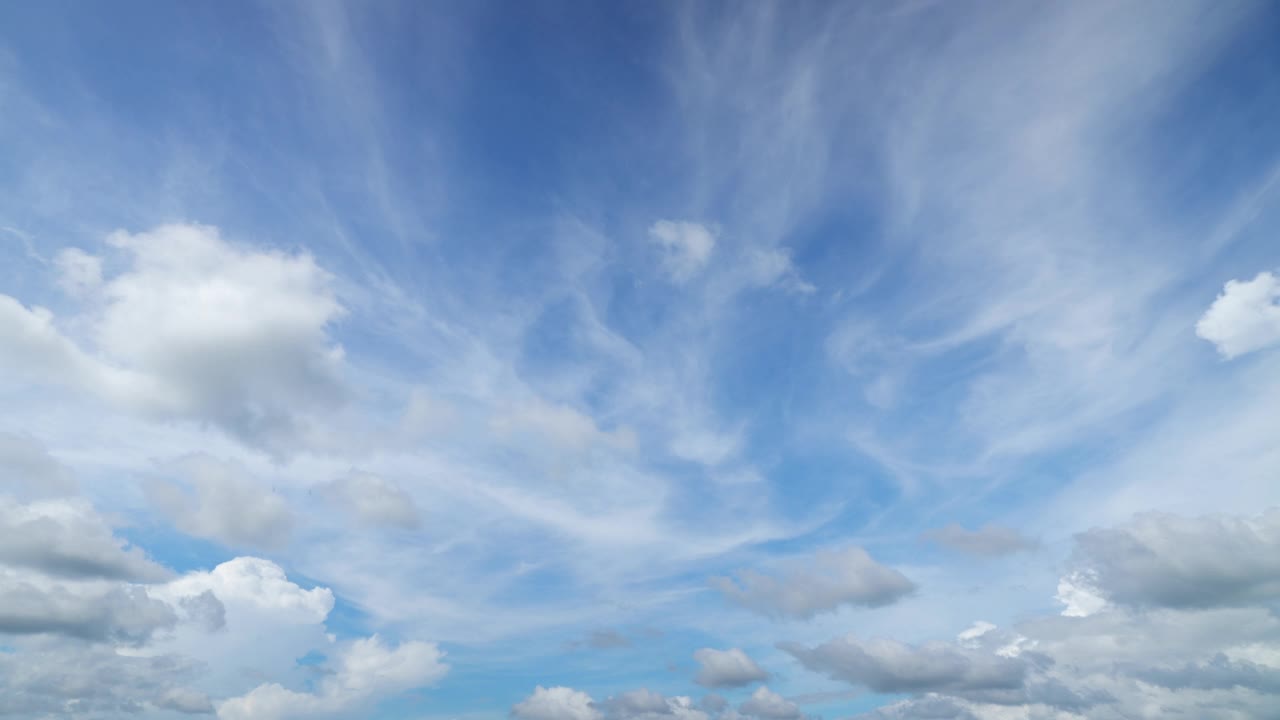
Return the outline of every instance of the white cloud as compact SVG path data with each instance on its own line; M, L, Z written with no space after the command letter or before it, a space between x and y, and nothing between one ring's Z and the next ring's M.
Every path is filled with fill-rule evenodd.
M745 715L766 720L799 720L805 716L798 706L772 691L768 687L762 686L754 691L750 697L739 706L739 711Z
M913 591L916 585L898 571L878 563L862 548L850 547L840 550L820 550L812 558L792 561L783 566L780 579L748 569L737 574L737 578L717 577L712 579L712 586L743 607L770 616L806 619L825 612L831 612L845 605L875 607L890 604Z
M348 712L367 703L410 689L433 684L446 674L449 666L443 662L443 654L434 644L416 641L403 642L394 648L386 646L377 635L353 641L344 647L315 692L297 692L273 683L260 685L245 695L224 701L218 705L218 717L224 720L275 720L279 718L308 717Z
M1214 344L1222 356L1229 359L1270 347L1280 342L1280 278L1270 272L1261 272L1252 281L1229 280L1221 293L1197 323L1196 332L1198 336Z
M753 659L740 649L718 650L704 647L693 654L700 667L694 680L703 687L715 688L739 687L768 679L769 675Z
M603 714L596 707L590 695L568 687L558 686L547 688L538 685L530 696L513 706L512 715L522 720L602 720Z
M716 244L716 234L711 229L694 222L661 220L654 223L649 229L649 239L663 249L662 264L671 281L681 284L687 282L700 272L707 264Z
M216 228L199 225L166 225L141 234L113 233L107 243L126 257L125 270L102 280L97 292L85 297L85 312L76 318L94 341L94 352L84 350L55 327L52 314L42 308L27 309L9 296L0 296L0 342L10 349L4 359L11 370L44 383L70 386L145 415L188 419L214 424L245 443L285 456L306 442L317 414L338 408L347 394L342 382L343 350L329 338L328 327L345 313L330 287L331 277L308 255L246 249L224 241ZM97 259L76 251L65 255L64 277L78 292L90 285Z
M200 454L189 456L163 466L164 473L179 477L180 481L155 478L146 487L150 502L185 533L235 546L280 547L287 541L293 522L291 513L283 497L260 484L239 464Z
M212 592L232 610L251 608L272 614L276 621L291 624L313 624L322 623L334 606L334 595L329 589L320 587L307 590L290 581L281 567L268 560L252 557L239 557L220 564L210 571L188 573L153 591L167 598L195 596L207 590Z
M420 520L418 511L411 496L402 488L394 483L371 473L353 471L320 487L320 491L330 502L353 515L361 522L370 526L386 526L410 529L419 528Z
M533 400L508 409L496 415L491 422L492 428L500 434L531 433L546 438L562 449L583 452L597 444L621 450L633 450L637 439L630 428L621 427L611 431L603 431L591 417L567 405L551 403L540 400Z

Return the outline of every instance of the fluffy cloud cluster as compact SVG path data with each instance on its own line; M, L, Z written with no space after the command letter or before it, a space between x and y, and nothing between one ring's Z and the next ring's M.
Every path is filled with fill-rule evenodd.
M315 416L339 406L346 394L341 380L343 350L329 338L327 328L344 313L330 288L331 279L308 255L246 249L225 241L213 226L167 225L141 234L113 233L106 241L124 270L104 277L102 258L77 249L66 250L56 258L61 283L85 308L70 324L85 330L83 339L68 335L47 309L26 307L10 296L0 295L0 344L7 348L0 361L6 372L37 382L66 386L102 399L118 407L156 417L187 419L215 425L246 443L283 456L308 439Z
M1261 272L1252 280L1231 280L1226 283L1222 292L1197 323L1196 332L1198 336L1214 344L1222 356L1228 359L1270 347L1280 342L1280 278L1270 272Z
M710 720L714 717L718 720L802 720L805 716L796 704L762 686L734 710L719 696L709 695L697 704L688 696L668 697L644 688L625 692L601 702L594 701L588 693L562 686L546 688L539 685L530 696L513 706L512 715L520 720Z
M847 605L873 607L890 604L913 591L916 585L898 571L878 563L862 548L850 547L840 550L822 550L810 559L792 561L781 568L781 577L776 577L749 570L739 572L736 579L725 577L713 578L712 585L732 601L746 608L768 616L806 619Z
M1047 717L1105 720L1159 715L1210 718L1262 717L1280 702L1280 622L1274 614L1280 569L1274 558L1280 555L1280 512L1272 510L1254 518L1142 515L1119 527L1092 530L1079 534L1063 585L1078 588L1062 615L1032 619L1005 630L980 622L955 641L911 645L891 640L843 637L812 647L787 642L780 646L807 668L873 692L909 694L913 697L867 714L867 719Z

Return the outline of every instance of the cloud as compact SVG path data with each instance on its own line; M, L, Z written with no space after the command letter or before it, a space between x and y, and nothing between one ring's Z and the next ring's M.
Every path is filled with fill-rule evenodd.
M716 233L703 225L692 222L661 220L654 223L649 229L649 239L663 250L662 262L664 270L672 281L678 284L686 283L701 271L707 264L716 245Z
M174 711L185 714L210 714L214 713L214 707L208 696L200 692L186 688L171 688L158 698L154 703L157 708Z
M780 648L792 655L808 669L880 693L896 693L929 691L968 692L979 690L1008 690L1021 688L1026 672L1026 661L996 656L990 653L970 652L945 642L914 646L887 639L861 641L850 635L809 648L793 643L782 643Z
M878 563L862 548L851 547L840 550L820 550L810 559L790 561L781 567L781 579L749 570L739 572L736 579L716 576L710 583L732 601L746 608L768 616L807 619L821 613L832 612L843 606L877 607L893 603L913 591L917 586L898 571Z
M77 248L66 248L58 253L54 260L58 273L57 282L63 291L74 297L83 297L94 293L101 287L103 279L101 258L89 254Z
M603 720L603 714L596 707L590 695L571 688L560 686L545 688L539 685L530 696L513 706L511 715L522 720Z
M90 269L101 266L96 257L72 250L61 256L62 280L84 298L86 308L75 320L86 327L94 349L87 352L55 326L52 313L42 308L27 309L11 297L0 295L0 341L12 350L4 358L9 369L44 383L68 386L148 416L185 419L216 425L248 445L285 457L307 443L318 414L335 410L345 401L342 348L330 339L327 328L345 313L330 287L331 279L309 255L247 249L225 241L216 228L202 225L165 225L143 233L113 232L107 244L124 257L125 269L98 282Z
M218 717L222 720L270 720L293 717L310 717L340 713L410 689L433 684L447 673L449 666L443 662L443 654L434 644L416 641L406 641L393 648L386 646L377 635L356 640L344 647L315 692L298 692L274 683L261 685L244 695L223 701L218 707Z
M596 445L622 450L634 449L636 441L634 431L623 426L608 432L600 429L592 418L569 406L537 400L524 403L497 414L490 424L499 434L530 433L549 440L561 449L583 452Z
M761 686L754 691L750 697L739 706L739 711L745 715L766 720L799 720L805 716L798 706L770 690L766 686Z
M165 464L162 471L182 479L178 482L156 478L147 484L146 489L150 503L185 533L214 540L235 547L246 546L278 548L287 542L293 523L292 515L283 497L261 485L238 463L221 460L202 454L196 454Z
M972 555L984 557L999 557L1036 548L1036 543L1013 529L1009 528L987 525L975 530L968 530L955 522L944 527L925 533L925 537L953 550Z
M239 557L219 564L210 571L188 573L167 583L156 591L167 597L195 597L208 590L231 608L246 606L275 613L277 622L320 623L327 617L335 603L332 591L321 587L304 589L289 580L280 566L268 560L252 557Z
M202 693L183 687L199 670L198 664L181 657L170 655L140 656L122 654L109 647L59 641L20 646L19 652L0 652L0 717L115 717L140 715L151 709L164 709L187 713L203 713L212 711Z
M1280 342L1280 278L1270 272L1261 272L1252 281L1229 280L1221 293L1196 324L1196 335L1214 344L1222 356L1229 359L1270 347Z
M350 513L360 522L370 527L394 527L402 529L417 529L420 525L419 512L412 498L404 489L392 482L370 473L353 471L320 487L320 492L329 502Z
M1141 514L1128 523L1113 528L1095 529L1076 535L1069 575L1072 583L1116 604L1144 607L1199 608L1249 605L1280 596L1280 509L1272 509L1256 517L1208 516L1192 518L1165 514Z
M694 659L701 665L694 680L700 685L710 688L721 688L738 687L767 680L770 675L741 649L718 650L710 648L704 648L694 652Z
M4 572L0 578L0 634L44 634L61 635L89 641L141 645L146 643L156 631L173 627L179 620L173 609L166 604L150 597L144 588L136 586L115 586L105 589L46 581L41 578Z
M0 563L16 567L32 569L50 575L69 579L92 578L149 581L161 580L169 576L169 571L148 559L141 549L130 546L115 537L106 522L85 501L74 499L47 500L24 504L0 496Z
M14 494L21 499L30 499L71 495L75 493L78 485L71 471L50 455L44 445L29 436L0 432L0 488Z

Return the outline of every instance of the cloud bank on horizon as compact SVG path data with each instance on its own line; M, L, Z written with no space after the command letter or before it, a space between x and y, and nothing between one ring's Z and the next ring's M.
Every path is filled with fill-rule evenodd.
M1280 144L1280 11L1264 3L655 3L623 5L282 2L128 3L11 3L0 13L0 589L0 718L661 720L1258 718L1280 706Z

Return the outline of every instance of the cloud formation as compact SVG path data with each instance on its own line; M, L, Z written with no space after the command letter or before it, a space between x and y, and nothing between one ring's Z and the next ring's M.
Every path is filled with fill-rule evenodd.
M1036 543L1011 528L989 525L973 530L967 529L957 523L953 523L944 527L926 532L925 537L939 544L962 553L983 557L999 557L1036 548Z
M693 656L700 666L695 678L697 684L710 688L722 688L739 687L767 680L770 676L753 659L740 649L719 650L711 648L704 648L696 651Z
M1228 280L1220 294L1196 324L1196 335L1214 344L1223 358L1230 359L1268 348L1280 342L1280 279L1273 272L1261 272L1251 280Z
M766 575L753 570L743 570L735 578L717 577L712 579L711 584L733 602L753 611L769 616L805 619L846 606L878 607L895 602L914 590L916 585L898 571L878 563L862 548L851 547L837 550L820 550L810 558L792 560L780 566L778 576Z

